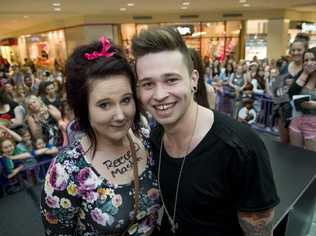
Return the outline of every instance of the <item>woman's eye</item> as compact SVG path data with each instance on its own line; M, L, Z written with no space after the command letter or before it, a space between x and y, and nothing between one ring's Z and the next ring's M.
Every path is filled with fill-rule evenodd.
M127 104L131 101L131 97L127 97L125 98L121 101L125 104Z
M98 105L100 106L99 107L103 109L107 109L109 105L108 103L102 103Z

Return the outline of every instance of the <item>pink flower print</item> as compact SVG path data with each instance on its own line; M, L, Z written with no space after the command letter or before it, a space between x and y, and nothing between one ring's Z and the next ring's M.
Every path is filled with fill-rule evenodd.
M117 208L121 206L122 204L122 199L121 195L117 194L112 198L112 205Z
M101 225L106 226L106 224L109 224L109 215L107 213L103 213L100 209L96 208L93 210L92 210L90 214L91 214L91 218L96 222Z
M93 203L97 200L98 196L99 195L95 192L91 191L87 192L84 192L82 195L84 200L85 200L89 203Z
M92 172L91 169L86 167L86 168L81 169L78 175L79 187L79 191L81 192L85 192L87 191L96 189L96 188L101 182L97 175Z
M157 200L159 197L159 192L157 188L152 188L148 190L147 194L149 198L153 201Z
M57 208L61 207L59 205L59 197L55 196L46 196L45 200L47 205L52 208Z
M60 163L55 164L57 165L53 165L51 169L50 168L49 182L52 187L56 190L58 190L62 191L66 189L69 176L65 170Z

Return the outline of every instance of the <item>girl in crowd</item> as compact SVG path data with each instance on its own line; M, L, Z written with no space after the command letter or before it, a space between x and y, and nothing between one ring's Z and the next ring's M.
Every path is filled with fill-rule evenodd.
M302 95L310 95L310 101L306 101L299 104L301 108L303 115L293 119L290 125L290 143L296 146L303 147L310 150L316 151L316 47L307 50L304 54L304 69L302 74L295 83L294 82L289 91L290 97L297 94Z
M26 102L28 113L26 119L28 125L32 134L33 138L41 137L44 136L50 145L60 147L63 143L63 136L58 123L61 119L61 114L59 110L55 107L51 105L46 106L39 97L32 95L26 98Z
M273 109L278 113L276 115L277 119L278 127L280 135L280 138L283 143L289 143L289 132L288 127L290 123L291 115L291 110L290 106L289 101L288 91L295 78L299 76L302 70L303 66L303 55L304 51L308 49L308 38L304 38L298 37L290 46L290 55L292 60L285 69L288 73L284 73L278 77L272 85L273 103L277 107Z
M84 135L57 155L49 168L42 193L41 210L46 235L126 235L149 235L155 226L159 204L157 182L152 171L152 157L148 141L138 129L139 111L136 101L136 84L134 73L121 49L111 43L104 36L100 42L82 46L76 49L67 61L66 68L66 89L68 102L74 113Z

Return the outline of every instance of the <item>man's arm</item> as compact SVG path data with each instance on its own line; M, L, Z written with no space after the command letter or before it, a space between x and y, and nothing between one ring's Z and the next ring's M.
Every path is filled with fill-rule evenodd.
M274 208L268 210L259 212L238 212L238 215L239 223L245 236L272 236L272 226L273 228L272 222L274 215Z

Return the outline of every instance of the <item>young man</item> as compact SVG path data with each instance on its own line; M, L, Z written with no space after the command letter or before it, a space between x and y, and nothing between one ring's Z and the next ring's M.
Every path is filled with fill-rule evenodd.
M279 201L273 179L272 172L267 152L261 140L247 127L221 114L198 105L194 100L194 95L199 75L193 68L187 48L179 33L172 28L160 28L142 32L133 39L132 47L136 61L136 70L138 77L140 98L146 110L150 112L160 125L152 134L153 151L156 162L159 184L164 211L160 235L204 235L221 236L252 235L272 235L272 221L275 207Z

